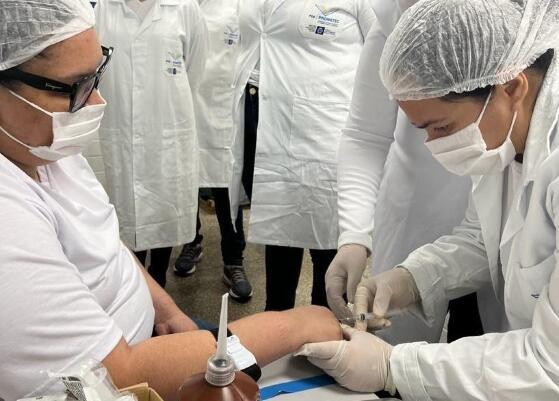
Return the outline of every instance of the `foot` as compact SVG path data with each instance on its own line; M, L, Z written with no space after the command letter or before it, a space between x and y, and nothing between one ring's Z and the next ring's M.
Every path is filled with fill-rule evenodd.
M253 294L252 287L246 275L245 270L243 266L225 265L224 270L223 280L226 285L230 288L229 293L236 301L242 302L246 302L251 298Z
M196 270L196 264L202 259L203 253L201 242L197 244L188 244L184 245L182 250L180 254L175 263L174 269L174 273L178 276L185 277L192 275Z

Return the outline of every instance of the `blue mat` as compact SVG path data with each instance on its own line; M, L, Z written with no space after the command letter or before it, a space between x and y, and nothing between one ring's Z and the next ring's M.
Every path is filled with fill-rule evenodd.
M306 391L312 389L331 385L336 383L334 379L327 375L321 375L319 376L311 377L299 380L292 381L269 386L260 389L261 399L262 401L270 399L283 394L288 394Z

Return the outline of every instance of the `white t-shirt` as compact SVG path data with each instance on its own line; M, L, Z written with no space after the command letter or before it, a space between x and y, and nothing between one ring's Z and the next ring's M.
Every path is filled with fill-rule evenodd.
M5 157L0 155L0 396L6 401L47 392L51 384L41 370L62 371L81 361L91 358L101 361L111 352L122 337L131 345L151 337L154 319L154 310L148 287L130 252L120 241L117 217L113 206L108 203L108 198L83 156L70 157L38 169L42 183L35 182Z

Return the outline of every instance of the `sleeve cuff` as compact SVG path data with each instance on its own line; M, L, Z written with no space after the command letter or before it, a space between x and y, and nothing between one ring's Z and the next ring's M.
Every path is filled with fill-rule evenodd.
M418 354L420 347L428 343L420 342L417 343L400 344L394 347L390 359L390 368L393 380L397 390L401 396L403 400L410 401L433 401L426 391L423 382L418 359Z
M407 269L413 277L420 294L421 302L421 310L418 314L425 320L428 325L433 325L440 313L440 305L444 304L445 296L444 291L441 287L441 278L437 271L433 267L430 263L424 262L417 258L411 256L398 266Z
M372 235L356 232L352 232L346 231L341 234L338 241L338 249L345 245L351 244L355 244L363 246L367 249L369 254L373 253L372 252Z

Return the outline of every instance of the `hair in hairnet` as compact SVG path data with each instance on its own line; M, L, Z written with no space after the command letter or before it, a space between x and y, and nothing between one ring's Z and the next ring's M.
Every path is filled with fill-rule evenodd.
M461 93L492 85L504 84L517 76L549 49L556 48L559 42L559 0L422 0L405 12L387 41L380 61L380 73L382 81L393 98L403 101L442 97L452 92Z
M85 0L0 0L0 71L8 69L21 64L39 54L48 47L78 34L94 26L95 20L91 4Z

